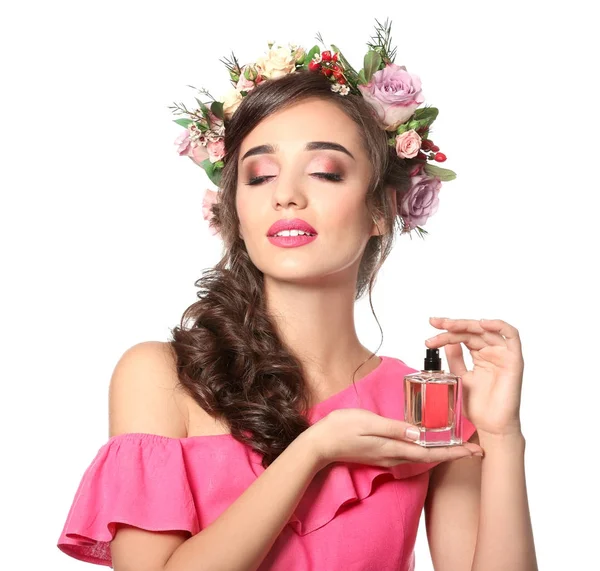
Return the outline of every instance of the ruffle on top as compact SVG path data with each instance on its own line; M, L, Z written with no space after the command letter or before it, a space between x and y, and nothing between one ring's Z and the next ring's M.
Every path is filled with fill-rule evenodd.
M227 434L190 437L178 439L149 434L123 434L110 438L100 450L83 475L57 546L66 554L87 562L111 566L110 545L119 523L125 524L151 531L184 531L194 535L214 521L264 470L259 455ZM322 527L335 518L341 508L366 499L376 490L375 482L381 478L392 479L410 478L426 472L437 464L407 463L388 468L360 464L334 463L318 472L309 485L288 523L298 536L304 536ZM386 417L404 420L403 376L416 371L396 358L383 357L380 365L360 380L310 409L309 421L313 424L337 408L364 408ZM476 428L463 416L463 441L469 440Z
M183 448L177 439L169 439L147 434L124 434L112 438L101 448L83 476L68 515L58 546L66 554L81 560L97 564L112 565L109 543L114 537L118 522L151 531L167 531L182 530L195 534L200 531L197 513L188 478Z
M373 493L377 481L381 479L407 479L427 472L435 466L439 463L405 463L390 467L382 467L349 463L333 463L321 470L312 480L296 509L289 523L299 535L305 535L325 525L335 517L341 508L366 499ZM404 421L404 376L417 371L396 358L382 357L382 363L372 372L355 383L359 395L357 395L352 385L331 399L321 403L309 413L311 424L322 418L334 409L355 407L367 409L379 415ZM463 416L462 423L462 438L465 443L475 432L475 426Z

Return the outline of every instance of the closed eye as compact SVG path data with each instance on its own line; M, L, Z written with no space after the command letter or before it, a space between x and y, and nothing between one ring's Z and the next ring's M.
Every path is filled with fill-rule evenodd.
M343 179L339 173L332 173L318 172L316 173L311 173L311 176L313 176L333 182L339 182ZM267 175L261 176L251 177L247 184L250 185L257 185L262 183L269 179L274 178L275 175Z

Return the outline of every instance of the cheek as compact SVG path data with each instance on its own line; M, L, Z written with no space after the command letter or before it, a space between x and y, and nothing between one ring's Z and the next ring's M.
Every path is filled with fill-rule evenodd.
M256 205L254 205L249 194L245 192L237 192L236 199L236 205L239 221L240 219L240 224L245 225L251 224L252 219L255 216L254 211L256 209Z
M246 242L255 241L263 236L263 230L266 232L265 226L267 218L265 218L265 199L256 193L245 192L243 191L236 194L236 205L240 229L240 233Z
M345 232L351 231L354 235L366 232L370 218L367 208L364 202L364 197L353 197L345 200L341 200L336 201L335 208L330 209L332 225L343 230Z

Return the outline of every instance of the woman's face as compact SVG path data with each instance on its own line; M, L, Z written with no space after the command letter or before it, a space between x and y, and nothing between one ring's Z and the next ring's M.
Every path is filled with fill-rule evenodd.
M379 232L366 206L366 193L372 169L362 143L358 126L334 103L311 98L278 112L262 121L244 139L239 154L236 205L240 223L240 232L252 261L267 276L277 280L311 283L334 283L356 278L359 263L369 237ZM290 232L291 220L300 221ZM283 230L283 235L273 236L277 229ZM315 235L302 235L302 230Z

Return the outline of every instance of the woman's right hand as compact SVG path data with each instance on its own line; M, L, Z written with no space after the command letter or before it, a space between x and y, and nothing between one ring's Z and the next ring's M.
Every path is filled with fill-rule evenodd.
M347 409L336 409L307 429L306 436L310 436L316 454L320 469L333 462L349 462L388 467L407 462L434 463L470 457L477 453L483 453L481 447L473 443L441 447L424 447L412 441L410 428L417 430L414 426L402 421L381 416L365 409L351 408Z

